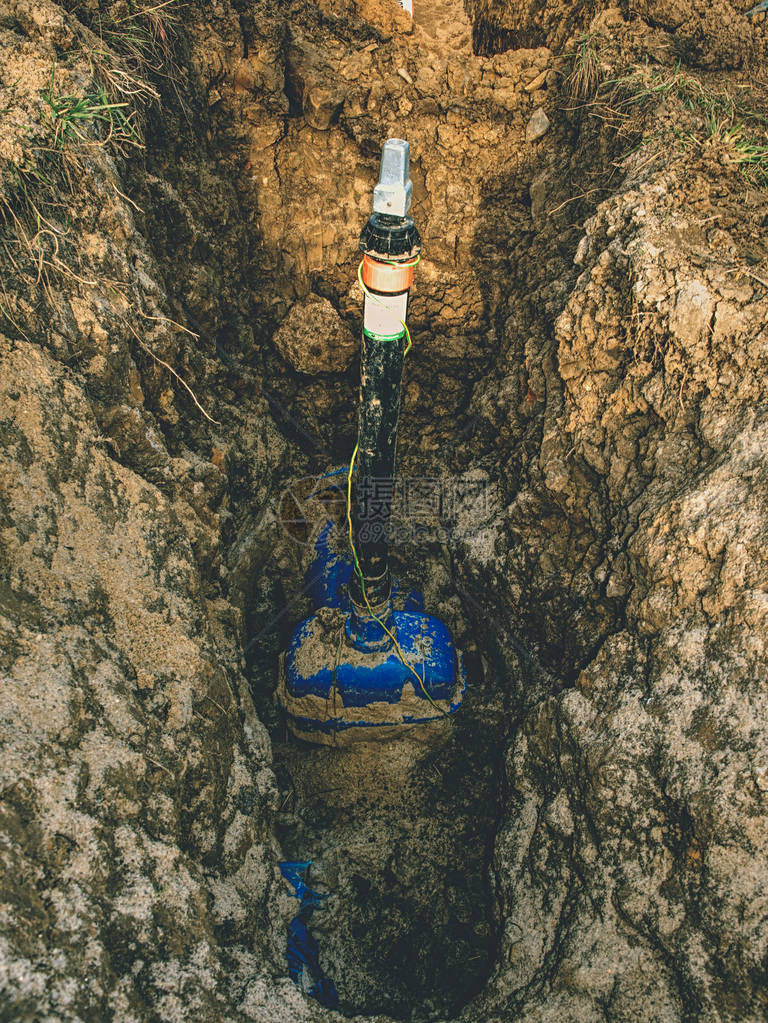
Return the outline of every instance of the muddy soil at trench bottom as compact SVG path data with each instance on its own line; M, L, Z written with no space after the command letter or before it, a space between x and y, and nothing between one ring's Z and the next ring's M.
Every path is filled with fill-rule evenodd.
M345 749L311 746L289 737L271 702L277 674L277 653L303 615L298 612L272 640L272 658L259 657L255 698L273 736L274 768L281 791L276 830L286 860L311 860L309 886L329 895L310 924L319 944L321 965L338 987L341 1011L348 1015L378 1013L417 1023L454 1015L485 986L497 954L498 925L490 873L500 802L501 763L507 729L499 692L456 605L428 551L416 551L394 553L394 575L424 589L427 612L444 618L464 656L468 682L464 705L449 723L440 723L428 740L412 738L364 743ZM297 575L294 593L302 587Z
M275 744L275 767L284 794L276 831L287 859L312 859L311 883L330 896L313 917L312 928L321 948L321 963L339 990L341 1008L345 1013L383 1013L415 1023L455 1013L484 986L495 957L496 931L488 872L497 819L496 763L500 752L499 731L483 703L483 687L475 671L465 705L450 726L438 725L435 746L412 739L362 744L351 749L318 748L287 741Z

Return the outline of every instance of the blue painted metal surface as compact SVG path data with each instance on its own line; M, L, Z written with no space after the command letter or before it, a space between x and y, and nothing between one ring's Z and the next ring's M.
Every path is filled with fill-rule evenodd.
M309 593L315 607L333 607L348 611L350 607L348 587L354 562L348 552L340 553L337 548L338 540L338 530L333 520L329 520L322 529L314 545L315 555L305 575L305 585L309 586Z
M319 961L319 946L308 925L315 909L321 908L327 895L315 892L306 885L305 879L312 861L283 861L278 864L283 877L293 886L295 896L300 900L299 913L289 922L286 949L286 956L289 978L307 994L327 1008L337 1009L339 1000L335 984L323 971Z
M286 682L291 693L296 696L314 695L326 697L334 681L344 696L345 705L359 707L378 701L397 703L400 699L405 682L411 683L425 702L427 710L431 706L413 674L403 663L394 649L375 656L355 658L361 663L335 663L336 650L332 643L328 644L327 656L323 663L317 662L312 673L303 673L297 665L297 652L315 631L317 619L313 616L302 623L294 633L286 657L285 668ZM395 611L393 617L397 639L406 658L423 678L432 699L450 700L458 678L457 660L449 630L440 620L430 615Z
M424 725L447 718L460 708L467 688L463 663L454 646L449 630L439 619L422 613L394 611L392 616L395 634L405 657L423 681L423 687L392 647L387 651L363 653L340 642L339 630L345 631L352 613L338 612L336 631L329 629L326 614L314 615L302 622L295 631L285 656L283 681L286 697L283 701L291 730L301 737L327 743L332 737L354 732L361 738L381 738L404 725ZM375 703L376 715L370 712Z
M353 564L344 533L332 519L323 526L314 545L314 557L304 577L317 612L296 627L284 657L278 693L290 730L303 739L328 744L343 736L347 739L387 737L402 725L425 725L450 717L461 705L467 684L463 664L447 627L440 620L423 612L423 595L418 591L406 591L394 581L390 603L379 609L376 616L387 626L388 633L369 612L351 603L348 590ZM419 677L402 661L388 632L395 636L403 655Z
M346 537L342 538L337 525L330 519L322 528L314 544L314 556L304 576L304 583L315 607L332 607L348 611L351 607L348 588L353 568L353 562L346 543ZM395 578L392 585L392 598L394 606L402 610L417 611L425 609L422 591L406 588Z
M396 637L396 626L393 606L391 598L385 607L379 609L375 615L370 614L356 607L353 601L351 610L346 619L345 626L345 635L348 642L355 650L365 653L375 653L394 649L393 637Z
M305 881L306 876L313 861L281 861L278 865L283 877L294 889L294 894L299 899L302 910L309 906L315 908L320 907L328 897L326 893L319 893L308 887Z

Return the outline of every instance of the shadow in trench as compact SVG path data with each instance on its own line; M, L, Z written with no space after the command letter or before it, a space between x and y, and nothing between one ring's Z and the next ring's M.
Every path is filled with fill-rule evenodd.
M449 723L437 725L430 744L404 738L360 745L344 750L287 743L275 744L275 768L284 795L276 829L287 859L312 860L312 882L330 894L322 912L311 923L320 945L322 967L336 982L344 1014L381 1013L417 1023L455 1013L484 987L493 964L497 943L497 930L487 871L497 824L499 798L497 768L504 738L501 718L486 701L479 659L472 659L468 693L463 710Z

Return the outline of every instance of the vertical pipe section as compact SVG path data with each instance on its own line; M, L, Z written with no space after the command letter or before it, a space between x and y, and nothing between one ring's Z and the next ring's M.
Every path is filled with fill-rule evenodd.
M364 326L362 340L357 469L353 524L356 548L368 599L375 607L389 598L388 548L395 469L395 460L402 370L406 336L403 326L407 310L408 290L392 293L372 288L365 277L372 278L370 257L365 255L363 278L370 293L364 299ZM352 597L359 601L362 597L359 578L355 576Z
M412 218L408 214L412 196L409 146L405 140L390 139L383 146L379 180L374 190L372 215L361 233L359 248L363 254L362 279L365 287L361 366L357 469L353 523L354 541L366 593L355 571L349 587L351 600L363 612L366 599L375 610L389 607L390 587L388 553L402 369L406 342L405 322L414 264L421 250L421 241Z
M420 250L420 241L411 217L400 218L374 214L361 240L365 242L362 278L366 288L362 342L357 471L353 525L355 545L368 599L372 607L381 606L389 599L390 585L388 554L402 370L406 341L405 322L414 261ZM353 603L364 604L360 578L354 573L350 593ZM369 248L370 243L381 245L384 240L389 242L384 253ZM401 235L399 244L389 235Z

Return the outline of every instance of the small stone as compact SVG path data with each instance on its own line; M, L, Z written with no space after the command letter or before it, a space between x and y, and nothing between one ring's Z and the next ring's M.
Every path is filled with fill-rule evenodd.
M590 251L590 238L588 235L584 235L579 241L573 261L575 265L579 266L583 265Z
M526 92L531 93L539 89L546 84L549 71L546 69L541 72L530 82L524 87Z
M308 90L304 98L303 109L304 118L308 125L318 130L327 130L331 125L340 110L344 99L331 90L321 86L315 86Z
M211 461L222 473L226 474L226 451L219 448L213 447L211 453Z
M258 81L258 75L257 70L253 62L247 58L243 58L236 68L234 74L234 83L236 91L251 91L256 88Z
M530 119L526 128L526 142L532 142L538 140L546 133L550 126L550 122L543 108L539 107L534 112Z
M687 344L694 345L707 332L715 307L715 299L703 282L694 279L685 281L678 284L674 308L670 314L670 326L675 336Z
M551 187L551 183L547 174L545 173L537 176L532 182L530 186L529 191L531 202L531 212L534 223L538 222L544 212L547 197Z
M273 337L273 343L280 354L296 371L310 375L345 371L350 364L356 351L356 340L338 313L327 299L311 294L307 299L295 303Z

